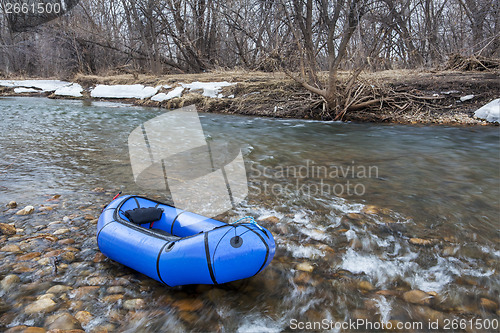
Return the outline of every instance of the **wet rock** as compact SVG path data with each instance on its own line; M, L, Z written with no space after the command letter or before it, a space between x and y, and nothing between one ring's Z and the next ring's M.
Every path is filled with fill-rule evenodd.
M404 300L409 303L417 304L422 305L429 305L431 304L432 296L420 290L410 290L412 291L405 292L403 295Z
M66 228L62 228L57 230L52 234L55 235L59 235L64 234L70 232L70 230Z
M48 293L57 294L66 292L73 289L72 287L64 285L56 285L54 286L53 286L46 291Z
M376 289L375 288L369 281L360 281L358 285L358 288L362 290L368 291L372 291Z
M35 208L33 206L29 205L16 212L16 215L27 215L32 214L35 210Z
M10 201L7 205L8 208L12 209L17 207L17 202L15 201Z
M427 322L431 321L432 322L438 322L439 328L443 329L442 328L445 323L445 319L446 317L444 313L434 310L426 306L417 306L412 310L414 310L415 320L418 320Z
M379 209L374 205L366 205L362 210L363 213L372 215L373 214L377 214L379 213Z
M10 274L10 275L5 276L0 283L2 289L4 290L8 290L12 288L12 287L20 282L20 277L14 274Z
M486 298L481 298L480 300L480 304L484 309L489 311L494 312L498 309L498 303L496 303L496 302Z
M377 295L388 296L397 296L401 294L397 291L391 290L381 290L376 292Z
M46 294L41 295L37 297L37 300L44 299L53 299L55 298L55 294L50 293L46 293Z
M92 191L97 193L101 193L105 192L105 189L101 187L97 187L92 190Z
M103 298L103 301L109 303L115 303L124 298L124 295L122 294L112 294L114 295L110 295Z
M104 261L107 257L103 254L101 252L97 252L93 260L94 263L98 263Z
M301 262L303 263L299 263L296 267L296 269L302 271L311 273L309 272L311 272L315 269L314 268L310 263L306 262Z
M69 251L62 253L60 256L60 258L66 262L70 263L74 261L76 257L74 252L70 251Z
M0 224L0 235L2 235L11 236L16 234L16 230L15 226L9 224L1 223Z
M112 286L107 289L107 293L110 294L116 294L125 293L125 288L121 286Z
M4 332L7 333L44 333L47 331L43 328L39 327L30 327L23 325L19 326L16 326L11 328Z
M70 245L75 243L75 240L73 239L63 239L58 241L58 244L65 245Z
M108 280L106 277L100 276L94 276L96 277L92 277L88 278L87 283L88 285L95 286L99 286L107 284Z
M50 258L55 257L60 255L65 251L63 250L55 250L47 252L44 256L44 258Z
M354 220L360 220L364 218L365 217L361 214L357 213L348 213L347 216L349 219Z
M42 254L39 252L33 252L29 253L26 254L22 255L21 255L17 257L19 261L26 261L31 260L35 258L37 258Z
M175 301L172 305L172 306L177 308L179 311L190 312L196 311L200 310L203 306L203 302L201 300L197 299L183 299L181 300Z
M458 247L451 246L447 246L443 249L442 254L443 252L443 256L454 256L457 252L458 251Z
M88 214L84 216L84 219L87 220L93 220L96 218L92 215Z
M93 318L93 316L87 311L79 311L75 314L75 318L79 321L81 325L85 326L89 324L89 323Z
M278 221L280 221L278 217L274 216L270 216L262 219L257 220L260 222L262 221L263 222L267 222L275 224L280 222Z
M21 250L19 246L14 244L9 244L7 245L6 245L1 248L0 247L0 252L21 252Z
M145 307L146 303L143 299L141 299L137 298L139 299L134 299L126 300L123 304L123 308L130 310L141 309Z
M226 292L223 290L218 288L214 288L207 293L209 300L216 304L224 300L226 296ZM170 297L165 297L165 304L169 299L170 301Z
M71 293L72 296L77 300L84 297L85 296L92 296L92 298L95 294L100 288L99 286L84 286L73 290Z
M52 299L48 298L44 298L36 301L32 303L25 307L24 311L26 314L43 313L47 313L52 311L56 309L57 305Z
M435 241L433 240L418 238L410 238L409 242L414 245L423 246L431 246L435 244Z
M48 317L45 322L45 327L48 327L49 330L68 330L81 329L81 325L77 319L67 312L54 315Z

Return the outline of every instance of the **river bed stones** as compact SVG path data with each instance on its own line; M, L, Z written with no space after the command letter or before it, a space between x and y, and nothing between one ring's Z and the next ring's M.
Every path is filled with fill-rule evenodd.
M42 298L30 304L23 309L26 314L45 313L51 312L57 308L57 303L55 303L52 299L47 297L48 298Z
M47 293L58 294L63 293L69 291L73 289L72 287L64 285L56 285L51 287L46 291Z
M6 252L17 253L21 252L21 250L19 246L15 244L8 244L0 248L0 252Z
M17 215L28 215L32 214L35 210L35 208L33 206L29 205L20 210L15 213Z
M17 231L16 230L15 226L9 224L1 223L0 224L0 235L12 236L16 234Z
M73 330L82 328L79 321L68 312L64 312L62 313L56 314L48 317L45 321L44 327L46 327L50 330Z
M1 288L4 290L8 290L20 282L20 277L14 274L10 274L10 275L5 276L0 283Z
M201 300L197 299L182 299L172 303L172 306L176 308L180 311L189 312L197 311L201 309L203 307L203 303Z
M17 202L15 201L12 201L8 202L6 206L10 209L13 209L17 207Z
M494 312L497 310L498 310L498 303L495 302L489 299L483 297L483 298L480 299L480 304L484 309L489 311Z
M314 269L314 265L313 267L309 262L303 262L298 264L297 263L296 268L297 270L311 273Z
M424 305L430 305L432 300L433 296L432 296L425 292L420 290L413 290L406 292L403 294L403 298L406 302L415 304Z

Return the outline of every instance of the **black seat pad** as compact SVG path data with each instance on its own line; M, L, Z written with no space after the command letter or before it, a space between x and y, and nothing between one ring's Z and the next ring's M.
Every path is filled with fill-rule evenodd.
M128 218L130 222L137 224L142 224L154 222L160 220L163 213L163 211L161 208L150 207L146 208L136 208L132 210L128 210L123 213Z

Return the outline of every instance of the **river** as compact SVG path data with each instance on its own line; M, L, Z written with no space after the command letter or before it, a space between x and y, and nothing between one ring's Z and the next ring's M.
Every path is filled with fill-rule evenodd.
M20 281L0 290L0 329L21 325L58 328L55 315L68 313L79 320L73 326L87 331L112 330L131 332L181 331L276 332L307 328L315 323L320 330L342 331L351 320L364 320L363 325L349 331L369 330L371 324L410 325L417 331L430 331L429 324L437 320L441 330L454 322L463 324L447 331L479 331L477 319L498 327L500 236L500 131L498 127L459 127L340 123L199 113L206 138L230 142L241 149L247 172L250 195L235 208L221 217L228 222L247 215L253 216L274 233L277 244L276 256L269 267L255 277L221 286L192 286L169 288L100 256L95 239L95 220L103 206L119 191L128 194L138 193L168 200L165 192L144 190L134 183L127 145L128 134L146 121L163 114L165 110L106 102L10 97L0 99L0 185L1 223L13 223L18 230L14 237L0 236L0 247L18 245L19 249L0 251L0 280L11 273L17 275ZM44 314L31 314L25 309L40 297L52 299L56 306ZM13 213L27 205L35 206L35 214L19 216ZM14 199L19 208L7 210L6 204ZM45 295L54 285L67 287ZM57 240L41 236L57 233Z

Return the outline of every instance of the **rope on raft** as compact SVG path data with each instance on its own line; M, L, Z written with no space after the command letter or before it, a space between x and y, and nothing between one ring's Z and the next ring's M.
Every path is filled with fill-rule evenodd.
M249 219L250 221L249 223L253 224L257 227L262 231L264 231L264 229L255 221L254 217L250 216L247 216L243 217L230 224L235 224L246 219Z

